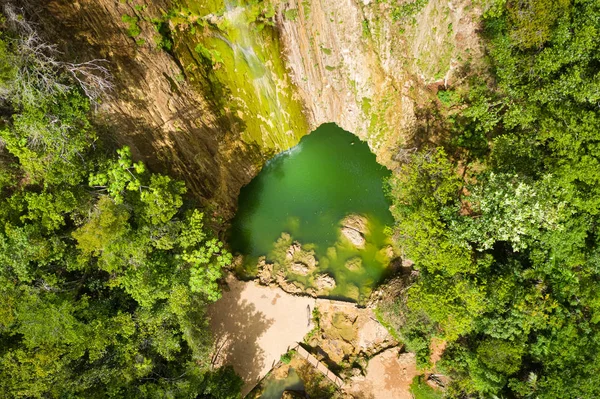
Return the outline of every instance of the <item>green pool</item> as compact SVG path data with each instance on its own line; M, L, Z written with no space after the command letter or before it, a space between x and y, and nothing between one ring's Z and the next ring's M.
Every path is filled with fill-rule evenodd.
M390 171L378 163L365 142L334 124L326 124L302 139L298 145L270 160L256 178L241 190L237 212L230 230L230 242L234 251L245 256L240 272L250 277L257 273L257 261L260 256L266 256L267 262L274 263L275 270L283 270L288 281L295 281L304 288L314 287L319 276L326 274L335 280L335 288L319 291L319 295L362 300L369 296L372 286L385 275L391 256L390 238L385 234L385 226L393 223L388 201L384 194L383 183ZM349 214L359 221L362 244L357 245L340 232ZM292 258L289 254L293 242L298 242L302 248ZM292 264L306 266L304 272L296 273L290 270ZM349 231L357 226L350 224Z

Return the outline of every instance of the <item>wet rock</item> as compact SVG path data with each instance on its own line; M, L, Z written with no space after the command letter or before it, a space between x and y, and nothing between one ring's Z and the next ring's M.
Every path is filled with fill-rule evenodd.
M286 292L292 294L298 294L304 292L304 287L298 282L290 282L287 280L284 272L280 270L276 274L276 280L278 285Z
M309 271L309 266L301 262L295 262L290 266L290 270L292 273L304 276L308 275Z
M386 245L388 246L383 247L380 251L383 255L389 259L395 258L394 257L394 251L392 246L390 245Z
M271 263L266 263L266 258L264 257L260 257L257 266L257 271L258 269L257 275L260 285L268 285L272 284L275 280L273 276L273 269L274 265Z
M285 258L286 262L289 266L292 271L297 274L305 275L309 273L314 269L315 269L318 263L314 255L314 251L304 250L299 242L295 241L289 246L286 252ZM302 269L298 264L302 264L309 269L304 272Z
M335 279L331 276L327 274L322 274L317 277L315 284L316 286L319 291L330 290L334 289L336 285Z
M366 243L365 236L368 232L367 225L367 219L363 216L355 214L352 214L345 217L341 222L341 231L342 235L350 241L355 247L360 248L364 248Z
M358 367L354 367L348 372L350 380L355 381L363 381L365 380L365 376L363 375L363 371L359 368Z
M365 247L366 240L365 239L363 235L359 232L355 230L349 228L343 227L341 230L342 234L356 247L361 249Z
M292 244L288 249L286 252L286 260L291 261L294 259L294 255L298 252L301 251L301 244L296 241L292 243Z
M278 380L282 380L288 377L290 368L291 367L287 364L283 364L280 366L275 368L271 371L271 375L274 379Z
M362 270L362 258L361 258L357 256L351 258L346 261L345 266L348 270L355 272Z

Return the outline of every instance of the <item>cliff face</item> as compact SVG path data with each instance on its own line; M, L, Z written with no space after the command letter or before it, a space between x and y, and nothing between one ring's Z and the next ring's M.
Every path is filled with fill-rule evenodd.
M278 20L288 68L307 109L306 114L312 127L332 121L368 142L380 162L391 168L395 166L397 149L410 145L416 122L415 112L417 107L430 100L430 96L422 90L430 83L451 79L453 70L461 58L479 51L475 33L476 26L469 17L478 10L465 11L466 2L433 0L421 2L405 1L339 0L335 1L313 0L292 0L280 3ZM420 2L422 7L409 7Z
M432 99L426 88L428 84L451 79L454 66L478 52L477 41L470 41L476 27L469 16L478 11L465 9L466 0L418 0L419 7L412 7L414 1L326 0L266 0L256 5L234 6L221 0L124 0L37 0L35 11L68 59L107 58L115 77L116 91L99 109L119 145L130 145L137 159L142 159L153 169L167 171L185 180L192 193L217 209L225 218L232 215L240 188L254 177L269 157L296 144L302 136L323 123L334 122L368 142L382 164L394 168L398 148L409 146L415 130L417 108Z
M257 144L240 140L240 122L226 111L217 111L213 103L202 90L185 80L185 68L178 59L154 45L154 32L151 26L143 26L144 20L139 16L142 33L134 38L127 34L127 24L122 21L123 15L135 16L141 13L137 3L108 0L59 0L39 3L44 29L57 41L66 59L87 60L97 58L107 59L115 79L115 92L100 106L99 113L119 145L129 145L135 158L144 160L153 170L167 171L184 180L192 193L206 203L215 205L224 216L230 216L235 206L239 189L258 173L265 158ZM167 1L149 1L143 12L159 15L171 6Z

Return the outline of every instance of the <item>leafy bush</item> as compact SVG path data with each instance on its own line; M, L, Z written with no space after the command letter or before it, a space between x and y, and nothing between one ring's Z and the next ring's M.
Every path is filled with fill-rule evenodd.
M448 157L440 150L425 148L413 155L389 183L397 243L415 264L416 278L406 295L407 313L424 317L407 317L401 330L416 352L425 347L430 334L442 336L449 343L438 366L453 378L448 390L448 397L501 397L553 399L572 397L585 398L599 397L600 307L597 294L600 290L600 242L595 221L600 211L600 168L598 85L600 7L596 1L509 1L499 1L485 14L484 27L487 51L490 56L492 79L473 78L454 118L453 136L447 143L454 157Z
M98 139L88 98L83 93L76 75L63 73L71 64L62 64L51 57L52 46L44 45L31 29L18 28L23 21L20 16L13 22L14 29L0 32L0 50L6 55L1 82L3 106L7 116L2 122L0 137L5 144L0 151L0 339L0 397L179 397L238 398L242 382L231 368L210 370L211 338L206 319L206 305L220 297L218 281L231 259L222 242L205 228L203 213L189 204L184 208L185 185L165 175L149 173L141 162L134 162L127 146L115 152ZM39 44L37 53L32 53L25 47L31 40ZM13 72L27 70L27 75Z
M410 386L410 391L415 399L442 399L443 395L439 392L435 390L426 383L423 376L420 375L414 378Z
M289 364L291 361L293 356L293 352L291 351L288 352L284 354L280 357L280 361L285 364Z

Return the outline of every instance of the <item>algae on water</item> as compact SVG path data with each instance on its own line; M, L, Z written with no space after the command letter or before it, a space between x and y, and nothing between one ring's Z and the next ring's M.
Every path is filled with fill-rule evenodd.
M385 226L392 223L389 205L383 191L383 181L389 174L388 170L377 163L367 144L333 124L323 126L301 140L299 145L277 156L267 163L263 170L240 194L237 214L232 223L231 241L234 250L245 256L244 271L251 276L257 273L256 264L261 256L260 278L263 283L277 283L290 292L302 291L321 296L343 297L361 302L367 299L374 284L384 277L393 254L390 237L385 234Z

